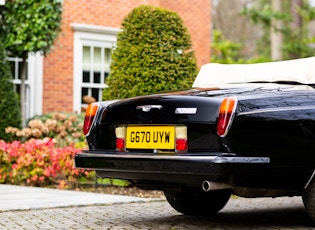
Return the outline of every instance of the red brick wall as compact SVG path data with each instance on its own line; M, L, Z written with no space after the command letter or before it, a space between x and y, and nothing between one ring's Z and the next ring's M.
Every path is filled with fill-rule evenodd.
M210 37L211 15L211 0L194 0L196 1L188 0L160 0L161 7L169 9L176 12L180 15L188 29L189 33L190 33L198 64L199 67L204 64L209 63L210 57Z
M55 43L54 49L44 58L43 101L43 113L58 111L68 112L72 112L73 106L73 54L74 32L69 24L76 23L96 25L111 27L120 27L122 19L134 8L142 4L147 4L159 6L178 12L183 19L191 34L199 65L209 62L210 52L210 0L199 0L195 1L183 0L64 0L63 7L62 31Z

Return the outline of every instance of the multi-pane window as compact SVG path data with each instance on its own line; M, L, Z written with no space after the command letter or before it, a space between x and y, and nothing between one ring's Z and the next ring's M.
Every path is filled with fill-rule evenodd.
M13 77L12 81L14 86L14 90L19 94L20 94L20 90L21 80L20 74L22 66L22 58L14 57L9 57L8 60L11 70L12 75ZM28 118L31 116L30 107L30 83L28 77L28 64L27 66L26 72L25 87L25 92L26 112L26 118Z
M20 73L22 66L22 59L17 57L11 58L13 57L9 57L8 59L10 67L11 67L11 72L13 76L13 80L12 81L14 85L14 87L17 93L20 93L20 86L21 82ZM28 83L28 74L27 74L26 75L26 89L28 89L29 88ZM27 72L26 70L26 74Z
M111 55L111 48L105 46L97 45L99 46L89 45L83 45L82 49L82 77L81 92L82 100L81 102L84 106L83 96L91 96L98 101L102 100L102 91L106 86L105 81L109 74L110 69Z
M110 71L111 55L112 50L116 43L118 33L121 30L118 28L72 23L71 26L75 32L74 35L74 56L73 60L74 66L73 97L73 110L76 112L80 112L85 109L89 102L82 99L86 96L93 97L98 101L102 100L103 89L107 87L105 81L108 76Z
M43 56L39 53L29 53L27 61L26 69L25 90L25 106L26 112L25 116L27 120L35 115L38 115L42 113L42 104L43 84L42 86L43 78ZM20 95L20 89L21 81L20 74L22 66L22 58L14 57L9 57L8 60L11 71L13 77L12 81L14 85L14 90Z

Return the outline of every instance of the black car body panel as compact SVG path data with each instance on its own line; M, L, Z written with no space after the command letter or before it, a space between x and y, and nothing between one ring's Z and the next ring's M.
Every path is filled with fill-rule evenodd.
M315 186L315 92L314 88L315 78L313 69L315 58L307 59L312 74L301 78L302 83L283 80L288 71L278 77L281 81L270 82L245 82L202 88L196 87L191 90L138 97L121 100L100 102L94 105L96 113L86 117L87 122L86 137L90 149L77 154L75 158L75 167L95 170L100 177L105 177L126 179L138 187L149 189L158 189L166 191L166 196L171 205L177 210L186 214L191 207L198 214L198 209L193 203L203 204L196 197L206 197L197 190L201 188L205 191L229 191L240 196L249 197L295 195L303 195L304 202L312 206L306 206L309 214L315 220L312 203L314 198L312 190ZM213 195L221 200L212 211L219 211L226 202L226 194L220 193ZM261 73L253 79L263 79L264 75ZM214 202L215 198L207 200L207 202ZM204 81L197 77L197 83ZM295 74L292 78L298 78Z
M285 189L289 191L301 192L311 176L315 165L315 158L311 156L315 151L315 90L309 88L298 90L289 85L249 85L226 89L196 90L167 94L140 97L118 101L102 109L94 126L87 137L90 149L76 156L76 167L95 169L100 175L104 176L131 180L136 184L145 184L154 188L162 188L164 184L171 185L200 186L204 180L223 183L228 187L242 187L280 189ZM167 153L153 153L153 150L128 150L122 154L115 151L115 128L122 124L143 124L147 125L172 124L183 124L187 126L188 141L189 151L183 154ZM231 95L237 96L238 104L234 119L227 136L220 139L216 133L217 115L222 99ZM177 114L173 112L178 108L197 108L196 114ZM136 107L143 105L162 105L163 109L153 108L146 112Z

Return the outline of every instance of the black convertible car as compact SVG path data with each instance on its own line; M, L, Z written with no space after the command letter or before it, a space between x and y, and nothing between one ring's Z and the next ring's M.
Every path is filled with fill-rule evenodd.
M89 105L85 116L84 131L90 149L77 154L75 158L76 167L95 170L98 176L125 179L142 189L163 190L170 205L179 212L189 215L208 215L215 214L224 207L232 194L244 197L302 196L308 215L315 221L315 76L315 57L301 59L268 63L239 65L207 64L202 67L191 90L138 97L122 100L98 102Z

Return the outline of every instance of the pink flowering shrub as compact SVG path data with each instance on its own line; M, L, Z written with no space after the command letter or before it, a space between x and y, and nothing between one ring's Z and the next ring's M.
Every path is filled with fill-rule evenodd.
M74 166L74 155L81 150L72 146L64 147L55 147L55 144L52 138L46 138L42 139L31 139L23 143L19 141L15 141L11 143L7 143L0 139L0 183L23 184L33 186L41 186L58 185L59 188L63 189L71 186L73 188L81 177L88 177L90 172L85 170L77 169Z

